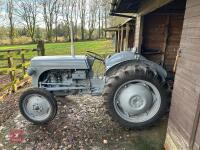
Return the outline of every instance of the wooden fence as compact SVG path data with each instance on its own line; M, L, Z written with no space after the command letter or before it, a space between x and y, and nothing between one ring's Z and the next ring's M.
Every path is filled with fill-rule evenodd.
M5 50L0 50L0 76L5 76L6 80L7 83L0 83L1 84L0 88L0 92L6 92L4 91L12 92L16 92L21 82L22 80L23 82L25 78L26 80L28 76L26 72L27 67L30 65L30 58L27 58L27 55L31 56L43 55L45 54L44 43L45 42L39 42L36 49L23 49Z

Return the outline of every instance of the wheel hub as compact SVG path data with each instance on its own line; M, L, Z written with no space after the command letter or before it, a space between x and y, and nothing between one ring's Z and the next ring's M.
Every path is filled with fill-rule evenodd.
M129 103L130 101L130 106L133 108L138 108L142 107L143 104L144 106L144 101L141 97L136 95L137 96L133 96L130 100Z
M45 97L35 94L33 95L29 95L31 96L27 97L27 101L24 106L25 110L25 113L31 118L35 120L39 120L38 121L46 119L50 114L51 109L50 105L48 101Z
M129 114L130 115L136 115L147 112L148 110L151 106L153 102L153 98L152 94L150 90L147 86L140 84L129 84L131 85L127 85L120 89L118 97L120 107L121 107L124 112Z
M34 107L31 109L37 112L41 112L43 109L43 107L41 105L40 107L38 103L32 106Z

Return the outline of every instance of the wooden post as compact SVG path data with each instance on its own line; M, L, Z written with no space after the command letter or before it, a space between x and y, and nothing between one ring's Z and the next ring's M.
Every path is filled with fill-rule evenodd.
M174 73L176 73L178 62L178 61L181 56L181 49L179 48L177 52L177 53L174 65L173 70Z
M25 77L26 73L25 60L25 56L23 51L22 50L20 51L21 57L22 70L23 78Z
M117 52L120 52L120 27L118 27L118 44L117 49L118 47Z
M199 93L197 108L194 120L192 131L189 143L189 149L192 149L190 150L194 149L195 140L197 135L198 126L200 122L200 95Z
M143 17L141 16L137 16L136 21L135 36L135 46L137 49L138 53L141 53L141 48L143 37L142 38L143 30Z
M128 50L129 46L129 38L130 26L128 22L126 25L126 36L125 49Z
M39 57L40 56L45 56L45 52L44 41L39 41L37 47Z
M123 25L121 28L121 39L120 43L121 41L120 46L120 51L123 51L123 31L124 33L123 29Z
M118 31L116 31L115 36L115 52L119 51L118 50Z
M165 25L165 31L164 35L165 33L164 38L164 43L162 51L162 58L161 63L163 67L165 63L166 51L168 42L169 34L169 30L170 16L167 16L166 22Z
M15 68L13 60L13 58L10 53L10 51L8 51L8 68L11 69L9 72L11 83L12 81L12 92L13 92L17 91L16 78L16 74L15 70L12 69Z

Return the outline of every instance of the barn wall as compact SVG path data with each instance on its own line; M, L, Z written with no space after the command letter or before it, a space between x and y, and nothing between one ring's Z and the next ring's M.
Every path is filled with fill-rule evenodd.
M182 52L178 65L177 70L174 87L172 99L172 103L170 113L168 132L169 136L171 132L177 135L179 140L183 140L188 150L192 143L191 141L194 136L195 145L193 149L200 149L200 124L198 120L198 110L200 102L200 64L200 6L200 0L187 0L186 10L180 47ZM194 132L197 127L197 132ZM172 140L177 141L177 138Z
M129 48L133 48L134 46L134 41L135 35L134 37L135 32L134 28L136 27L132 26L131 27L129 34L128 47Z
M175 61L177 52L179 48L182 29L184 17L184 13L180 14L163 14L159 15L159 14L154 13L145 16L144 19L143 41L142 47L143 51L143 53L147 52L155 51L159 53L153 55L147 56L147 58L155 62L160 63L164 60L164 65L167 71L172 71ZM165 57L164 59L162 58Z
M200 146L200 123L198 126L197 132L196 139L195 143L196 141L195 148L194 149L199 150L200 149L198 146ZM199 149L198 149L198 148L199 148Z
M169 33L166 48L165 61L164 63L167 70L172 71L174 66L175 61L177 53L178 48L179 50L181 36L183 23L184 18L184 14L180 15L170 15L169 18Z
M128 22L126 22L130 25L129 28L129 32L126 31L126 24L123 24L125 25L119 27L117 32L116 33L117 40L119 37L119 41L118 39L115 47L116 48L116 52L124 51L129 50L133 48L135 44L134 45L135 39L134 41L135 37L135 25L133 21L132 20ZM122 38L122 33L121 29L123 26L123 36ZM126 33L128 33L128 36L127 35L126 37ZM128 40L126 38L128 37ZM118 34L119 31L119 36ZM128 46L128 50L127 48Z

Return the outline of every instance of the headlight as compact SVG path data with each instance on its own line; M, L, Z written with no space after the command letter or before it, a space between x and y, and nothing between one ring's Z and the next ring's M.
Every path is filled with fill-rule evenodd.
M32 68L28 68L27 71L28 75L31 76L35 73L36 73L36 70Z

